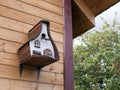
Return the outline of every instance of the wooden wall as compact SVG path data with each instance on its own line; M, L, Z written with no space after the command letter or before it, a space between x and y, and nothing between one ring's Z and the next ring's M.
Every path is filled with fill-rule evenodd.
M63 30L63 10L62 5L63 1L61 0L0 0L0 90L63 90L64 83L63 78ZM23 71L22 77L19 76L19 62L17 50L19 47L27 41L27 32L36 24L41 20L44 20L42 19L46 19L50 21L50 28L52 37L54 40L56 44L59 51L60 59L60 61L43 68L41 71L40 76L38 81L37 78L37 71L35 67L30 67L26 66Z

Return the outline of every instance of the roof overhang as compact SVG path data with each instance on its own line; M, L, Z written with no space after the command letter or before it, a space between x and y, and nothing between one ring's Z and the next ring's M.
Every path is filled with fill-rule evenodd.
M96 16L112 6L118 2L120 1L118 0L73 0L72 3L72 14L73 30L73 38L74 38L82 34L95 26L95 16Z

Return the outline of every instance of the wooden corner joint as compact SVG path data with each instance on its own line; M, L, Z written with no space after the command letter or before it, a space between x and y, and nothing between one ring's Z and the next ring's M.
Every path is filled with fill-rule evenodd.
M84 14L93 25L94 27L95 23L95 16L92 12L83 1L84 0L74 0L74 1L78 6L79 8Z

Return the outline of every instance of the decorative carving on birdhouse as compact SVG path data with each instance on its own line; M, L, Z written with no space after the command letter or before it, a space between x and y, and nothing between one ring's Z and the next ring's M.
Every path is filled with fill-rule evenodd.
M23 46L18 49L18 52L20 60L20 74L22 71L23 65L29 65L38 67L39 69L45 66L55 62L58 60L59 60L59 56L57 48L51 37L49 29L49 22L44 20L41 21L31 29L28 33L28 42L23 45Z

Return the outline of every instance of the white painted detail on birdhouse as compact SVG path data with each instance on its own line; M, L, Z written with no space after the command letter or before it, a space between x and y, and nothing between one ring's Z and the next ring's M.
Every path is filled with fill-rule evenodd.
M36 48L40 48L40 40L35 40L34 43L34 47Z
M46 23L42 23L42 29L39 35L34 39L29 42L30 47L30 51L31 55L37 54L38 55L51 56L49 57L55 58L54 54L54 50L52 44L52 43L48 35L47 28L47 24Z

